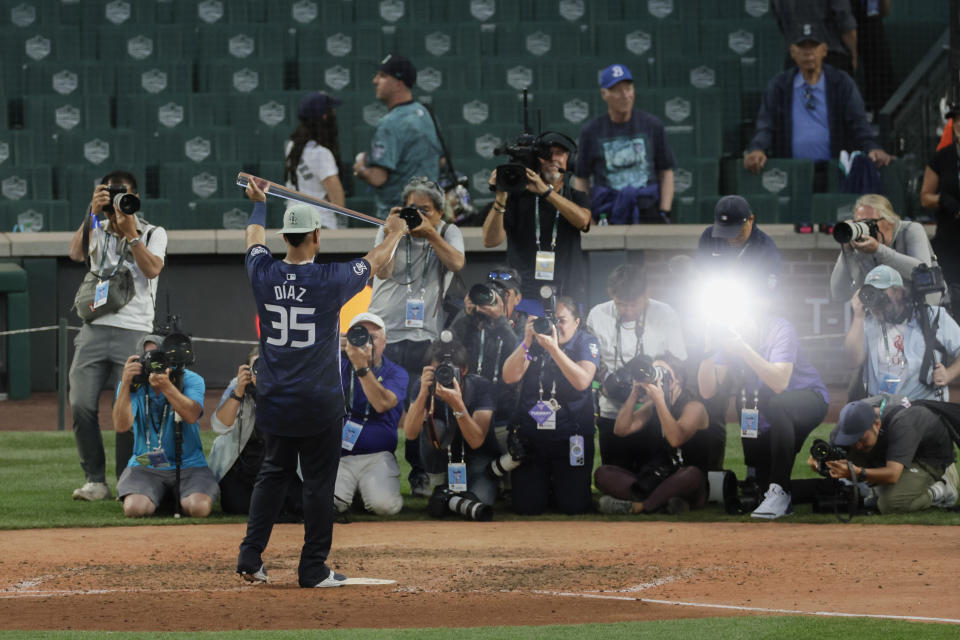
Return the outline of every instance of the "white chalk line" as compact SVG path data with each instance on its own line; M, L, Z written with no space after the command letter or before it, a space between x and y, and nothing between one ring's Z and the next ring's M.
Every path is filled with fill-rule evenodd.
M960 624L960 619L934 617L885 614L876 614L822 611L812 611L720 604L677 601L614 595L606 595L602 593L584 593L536 590L532 593L562 597L571 597L641 602L651 604L721 609L749 612L787 614L827 617L871 618L878 619L949 623L954 624Z
M200 589L191 588L169 589L141 588L125 588L77 590L46 590L38 591L0 590L0 599L36 598L41 597L60 597L117 594L118 593L199 593L222 592L243 591L255 588L251 586L240 586L242 587L224 588Z

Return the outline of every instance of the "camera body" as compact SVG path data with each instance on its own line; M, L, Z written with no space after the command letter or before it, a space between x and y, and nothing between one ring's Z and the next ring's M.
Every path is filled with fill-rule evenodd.
M810 454L818 464L818 473L825 477L830 477L829 468L825 462L832 461L843 460L847 458L847 454L844 449L833 445L826 441L821 439L816 439L812 444L810 450Z
M832 234L835 241L842 244L863 240L868 237L879 239L879 230L877 220L854 221L852 220L840 221L834 226Z
M427 503L427 513L434 518L441 518L450 513L455 513L469 520L480 521L491 521L493 516L493 509L479 500L476 495L471 492L454 492L444 485L438 485L434 490Z
M526 459L528 455L520 438L517 428L511 428L508 433L507 440L507 452L499 457L493 460L487 468L487 472L492 478L497 479L503 478L508 473L521 466Z
M110 198L110 204L103 207L104 213L113 213L118 211L127 215L133 215L139 212L141 205L140 198L130 192L129 194L126 185L109 185L108 190Z
M929 293L942 293L946 290L946 286L942 271L940 267L936 265L931 267L922 262L911 271L911 287L914 298L922 302Z
M155 373L161 373L165 372L169 365L167 355L162 348L157 348L143 353L138 360L141 366L141 372L136 375L131 382L131 391L135 391L144 386L148 383L150 374Z
M355 347L362 348L371 342L371 336L368 329L360 324L356 324L347 331L346 335L346 339L349 344Z
M669 406L669 388L672 382L670 371L663 367L654 366L652 357L642 353L637 355L622 367L610 374L604 379L601 389L604 395L613 401L622 404L629 396L634 382L654 384L660 384L664 390L666 402Z
M440 340L443 347L439 354L438 363L434 371L434 387L431 392L435 391L435 386L438 385L449 388L453 388L453 381L456 380L462 387L463 383L461 376L460 368L455 364L453 356L453 334L448 330L441 331Z
M418 208L411 206L406 206L401 208L398 214L400 218L404 220L410 230L412 230L420 226L423 222Z
M871 285L865 285L858 291L858 298L864 307L874 313L877 313L884 309L890 302L884 290L877 289Z
M549 146L542 143L539 136L528 133L524 133L511 143L507 143L494 148L494 155L508 155L513 162L497 166L496 190L512 194L525 193L527 183L526 168L538 172L540 168L539 158L548 157L550 152Z
M544 311L544 315L533 320L533 328L536 333L548 336L552 334L552 328L555 324L556 302L556 293L554 289L551 285L546 284L541 287L539 293L541 298Z

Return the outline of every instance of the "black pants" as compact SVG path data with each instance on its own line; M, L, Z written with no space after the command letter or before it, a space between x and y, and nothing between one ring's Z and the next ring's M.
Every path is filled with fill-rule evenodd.
M593 436L584 436L584 466L570 466L569 441L541 441L525 444L531 455L520 467L511 472L512 491L511 496L513 509L516 513L530 515L543 513L552 505L558 512L570 515L585 513L592 509L591 481L594 452Z
M408 373L409 379L407 390L407 406L413 400L411 393L415 385L420 379L424 365L424 357L427 349L431 343L427 341L414 341L405 340L394 343L387 344L384 350L384 354L388 359L401 366ZM407 479L412 479L419 475L425 475L424 466L421 459L418 439L405 439L404 456L412 468Z
M249 514L251 501L255 483L257 478L242 471L236 463L223 477L219 482L221 508L224 513L231 514ZM279 522L298 522L302 520L303 514L302 501L303 485L295 471L290 478L285 496L282 510L278 517Z
M328 577L329 571L325 564L331 545L334 514L333 496L339 462L342 425L340 421L323 426L317 435L305 437L287 437L263 432L265 455L252 495L246 535L240 547L237 570L256 571L262 564L261 556L267 545L274 524L283 506L290 477L296 472L298 454L303 478L303 501L305 533L298 573L300 587L311 587Z
M770 424L770 428L755 439L741 439L743 446L746 465L755 467L760 487L764 489L771 483L778 483L785 491L789 491L791 471L796 457L808 435L821 423L829 408L820 393L812 390L783 391L765 403L761 403L760 412Z

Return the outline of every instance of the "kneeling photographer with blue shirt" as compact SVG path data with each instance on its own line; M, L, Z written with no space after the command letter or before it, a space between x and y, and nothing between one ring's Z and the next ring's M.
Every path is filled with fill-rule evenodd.
M124 367L113 410L114 427L117 432L134 431L134 452L118 483L118 491L126 517L141 517L153 514L166 496L172 492L178 515L182 507L184 515L195 517L207 517L219 493L218 483L207 465L200 439L198 421L202 414L205 384L201 376L185 368L192 360L192 347L187 337L179 333L172 333L162 340L157 336L148 336L146 342L161 346L129 357Z

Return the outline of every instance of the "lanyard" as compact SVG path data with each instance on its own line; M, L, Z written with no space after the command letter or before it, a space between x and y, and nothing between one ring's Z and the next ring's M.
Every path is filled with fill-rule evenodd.
M159 426L154 422L152 414L150 410L150 389L145 389L145 405L147 417L147 429L145 429L145 437L147 448L150 449L150 435L151 431L157 434L157 445L154 449L162 449L162 441L163 433L170 406L165 400L161 415Z
M103 269L106 259L109 247L109 243L111 236L108 232L103 231L103 245L101 248L101 256L99 266L96 274L98 278L102 279ZM108 279L113 277L119 269L125 259L127 246L126 237L122 242L122 246L118 252L118 262ZM118 236L117 242L119 245L120 241Z
M615 349L614 368L619 368L619 366L627 364L621 359L621 320L618 314L616 325L616 332L617 336ZM647 309L645 306L643 315L639 321L639 326L635 326L635 334L638 327L640 331L637 335L637 341L634 358L642 351L643 341L643 336L645 332L645 318Z
M413 239L408 234L407 239L408 241L405 246L406 262L405 270L407 282L398 284L407 286L409 292L411 286L415 281L412 275L412 267L413 263L411 251ZM433 252L431 244L427 243L427 247L423 253L423 267L422 274L420 278L421 282L421 292L425 290L425 279L429 269L430 257Z
M544 373L548 365L547 359L546 355L542 355L540 362L540 370L538 375L539 399L543 400L544 388L543 384L544 380ZM550 394L550 399L555 399L557 391L557 377L554 375L552 382L552 386ZM548 362L554 362L551 358Z
M465 453L464 440L458 426L456 434L454 435L454 439L460 439L460 449L461 455L460 462L463 463L465 462ZM447 448L448 458L448 464L452 464L452 456L453 440Z
M346 408L348 415L352 415L355 402L355 381L357 377L355 374L355 370L352 370L350 377L349 402L348 406ZM369 418L371 405L368 398L367 400L366 398L363 421L362 425L365 425ZM382 378L377 374L377 370L373 369L372 374L377 376L377 381L382 383ZM380 369L382 370L382 364Z
M539 209L540 196L537 196L535 200L535 238L537 250L543 250L541 244L541 235ZM560 216L559 211L555 209L555 214L552 233L552 237L550 250L555 251L557 240L559 221Z
M747 393L745 387L741 391L741 408L747 408ZM753 391L754 398L753 401L753 409L758 409L759 393L759 389Z

